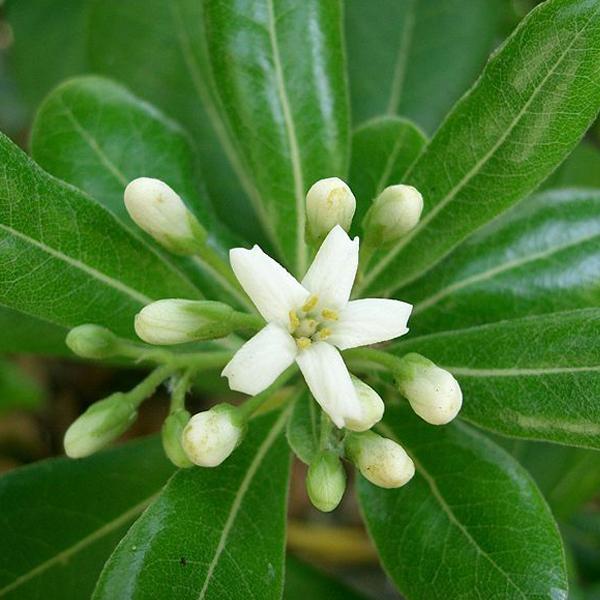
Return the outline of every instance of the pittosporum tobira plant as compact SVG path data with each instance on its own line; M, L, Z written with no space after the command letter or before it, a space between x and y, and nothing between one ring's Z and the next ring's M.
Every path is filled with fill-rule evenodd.
M148 371L135 386L96 400L70 424L63 439L67 457L17 471L0 479L0 597L203 598L355 597L289 557L285 587L286 506L292 453L305 465L304 492L328 528L324 543L318 529L293 523L288 532L290 546L318 560L324 544L326 559L344 551L337 526L354 482L363 520L386 574L408 599L455 598L568 598L565 551L555 518L570 532L575 511L600 488L600 308L600 153L581 139L596 119L600 105L600 1L546 0L529 13L483 67L484 59L506 33L508 8L504 1L214 0L194 1L84 0L79 8L32 9L29 3L9 2L16 79L45 81L19 74L18 66L39 67L25 52L39 40L33 23L61 38L83 30L71 78L45 94L31 127L31 160L5 136L0 137L0 350L51 353ZM144 416L144 403L160 389L171 399L156 437L108 448Z

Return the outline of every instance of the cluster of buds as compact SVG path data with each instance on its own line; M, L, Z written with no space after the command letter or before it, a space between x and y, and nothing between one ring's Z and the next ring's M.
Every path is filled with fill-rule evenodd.
M139 338L150 345L161 346L222 338L236 332L258 332L232 356L227 351L222 375L228 378L231 389L255 396L239 407L224 403L192 416L185 408L184 397L198 363L190 363L183 370L168 352L122 340L105 328L85 324L70 331L66 344L80 357L102 359L118 356L141 359L151 356L164 364L128 393L117 393L91 406L67 431L64 446L69 457L86 457L121 435L136 418L140 403L170 376L177 382L171 394L171 410L162 427L162 442L166 455L179 468L219 466L243 440L249 418L277 378L295 362L324 413L324 433L308 470L306 484L310 500L320 511L331 511L341 502L346 486L346 473L342 459L350 461L370 483L387 489L403 486L415 475L414 463L399 443L372 431L384 414L384 402L376 391L349 372L340 351L392 340L406 333L411 305L392 299L349 300L359 261L359 239L348 238L357 202L347 183L336 177L316 181L306 195L306 234L310 243L323 243L301 283L256 246L251 251L239 247L230 252L231 268L219 262L207 245L207 233L174 190L161 181L144 177L132 181L125 190L125 206L134 222L171 253L201 257L242 294L243 305L250 297L259 314L242 312L223 302L210 300L162 299L145 306L135 317L135 330ZM412 353L397 359L388 356L382 364L392 369L399 389L417 415L432 425L442 425L454 419L462 405L462 391L452 375L423 356ZM414 187L395 184L384 189L373 201L362 223L366 250L360 257L366 263L375 249L404 237L419 223L424 199Z

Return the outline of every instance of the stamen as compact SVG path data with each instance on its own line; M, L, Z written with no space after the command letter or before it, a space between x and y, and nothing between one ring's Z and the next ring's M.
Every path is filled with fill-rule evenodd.
M306 337L301 337L296 339L296 343L298 348L301 350L303 350L311 346L311 339L310 339Z
M314 334L317 329L318 323L315 319L304 319L300 321L299 326L295 329L294 333L296 337L305 337L310 338Z
M316 306L318 302L318 296L314 294L312 294L301 308L303 312L307 313L314 309Z
M300 321L296 311L292 310L289 311L290 331L293 332L299 327L300 323Z
M338 312L334 310L326 308L324 309L323 309L321 313L322 317L326 320L333 321L337 321L339 317Z
M331 329L327 328L322 329L316 333L315 337L316 337L318 341L323 341L330 337L332 333Z

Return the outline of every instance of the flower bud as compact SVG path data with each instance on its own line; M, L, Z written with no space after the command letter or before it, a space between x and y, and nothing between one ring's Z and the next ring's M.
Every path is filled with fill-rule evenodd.
M355 388L362 411L361 420L347 419L346 417L345 426L349 430L358 432L365 431L371 428L382 419L385 408L384 402L375 390L359 379L352 375L351 378Z
M385 488L395 488L403 486L413 477L415 470L413 462L402 447L394 441L380 436L371 431L349 434L344 442L347 456L359 469L362 475L373 484Z
M163 448L167 456L175 466L182 468L188 468L193 464L188 458L182 446L182 435L185 427L188 423L190 419L190 413L185 410L178 410L167 417L163 424L161 435Z
M224 337L232 332L236 324L233 319L235 311L229 306L221 302L207 301L195 301L180 299L164 299L152 303L146 306L136 315L134 325L136 333L141 339L150 344L159 345L179 344L197 340L204 340Z
M322 512L329 512L335 509L339 504L345 491L346 485L346 474L341 461L333 452L322 452L311 464L309 468L306 480L306 486L309 497L313 505Z
M206 232L193 215L187 208L178 194L165 183L160 180L144 177L140 177L130 182L124 191L124 199L127 211L135 223L164 247L172 253L185 255L194 254L199 244L203 244L206 238Z
M385 244L398 239L415 227L419 221L423 208L423 197L415 187L400 184L386 187L376 199L366 215L364 226L369 240L373 240L375 245Z
M356 201L352 192L346 183L337 177L318 180L309 190L306 197L307 222L310 235L316 240L324 238L337 224L347 231L350 229L356 206Z
M194 415L184 429L182 439L182 446L189 459L196 465L207 467L214 467L219 465L230 455L240 442L243 436L245 427L236 413L236 408L228 404L220 404L209 410Z
M415 413L427 422L434 425L442 425L448 423L456 417L462 406L462 392L458 383L451 373L437 366L430 360L416 353L410 353L403 357L396 375L399 390L406 397Z
M71 424L65 435L64 442L65 453L72 458L80 458L90 455L104 447L125 432L137 417L137 411L136 407L125 394L118 392L90 406L76 421Z
M114 356L119 353L119 341L113 332L103 327L91 324L85 324L71 329L67 335L66 340L66 344L76 355L90 359L102 359Z

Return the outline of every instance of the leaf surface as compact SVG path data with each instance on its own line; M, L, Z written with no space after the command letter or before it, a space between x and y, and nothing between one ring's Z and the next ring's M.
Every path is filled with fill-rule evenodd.
M268 414L250 423L247 437L229 459L217 468L194 468L180 471L169 483L159 498L136 523L121 542L107 563L99 580L94 595L95 600L110 599L124 595L133 600L175 596L180 600L220 599L226 596L231 599L279 599L282 593L285 543L285 521L289 459L283 432L288 412Z
M21 600L46 598L89 597L104 562L132 522L148 506L173 471L172 465L166 460L159 439L149 438L124 445L82 460L62 458L52 459L12 471L0 478L0 550L2 557L0 568L0 597Z
M385 568L403 594L410 598L490 598L567 599L566 569L560 536L549 510L537 488L524 469L507 453L484 436L461 423L438 427L424 424L408 408L387 408L381 433L400 442L415 461L416 475L406 486L395 490L380 489L361 478L358 485L359 498L369 531L378 549Z
M256 187L255 204L271 231L271 235L286 263L297 274L304 274L308 259L305 241L305 194L317 179L335 176L345 178L348 166L349 132L341 6L339 0L236 0L205 3L206 32L212 75L232 143L245 171Z
M498 52L494 54L477 83L457 104L406 177L408 183L420 190L425 200L425 208L420 223L400 241L378 254L361 287L370 295L390 294L417 279L436 264L467 236L528 194L548 176L569 153L595 118L600 106L600 4L587 0L550 0L533 9Z
M600 449L600 404L597 399L600 388L600 352L597 345L600 332L600 309L593 308L530 317L417 337L397 344L393 351L400 355L413 351L423 354L456 376L463 391L462 418L487 429L510 436L551 441L569 445Z

